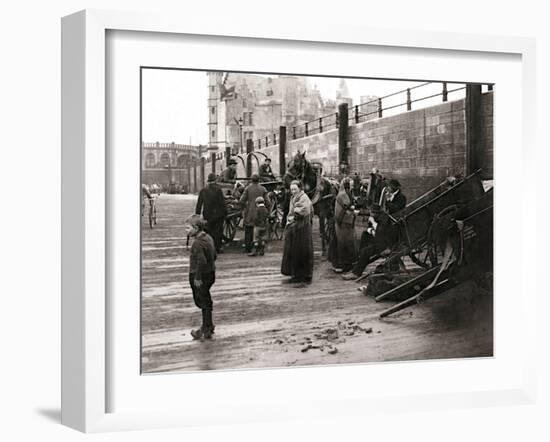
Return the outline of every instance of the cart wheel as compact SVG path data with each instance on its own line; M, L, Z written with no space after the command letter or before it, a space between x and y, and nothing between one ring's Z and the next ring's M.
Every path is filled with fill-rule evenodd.
M434 250L426 244L421 247L417 249L410 252L409 256L414 263L419 266L425 268L429 268L437 265L437 255L435 250Z
M222 241L224 244L228 244L232 242L235 236L239 219L235 217L231 217L224 220L222 236Z

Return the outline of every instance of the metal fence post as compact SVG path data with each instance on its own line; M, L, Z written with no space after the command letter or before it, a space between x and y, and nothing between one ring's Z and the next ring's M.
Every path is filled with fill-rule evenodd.
M205 185L206 178L205 175L205 161L206 161L205 157L201 157L200 160L200 171L201 187L202 189Z
M338 106L339 123L338 140L338 156L340 165L348 165L348 124L349 124L348 117L348 103L343 103Z
M254 145L253 140L249 139L247 140L246 149L247 154L246 165L246 174L247 178L250 178L252 174L252 155L249 154L254 151Z
M410 88L407 88L407 111L410 111L412 107L411 97L411 93Z
M466 174L471 174L481 167L483 155L482 131L481 120L481 84L466 84L465 112L466 128Z
M226 166L227 167L229 166L229 162L231 155L231 148L230 146L226 146L225 150Z
M282 178L286 172L286 126L280 126L279 129L279 173Z
M382 118L382 99L380 98L378 98L378 117L381 118Z
M442 99L443 102L447 102L448 100L448 96L447 83L445 82L443 82Z

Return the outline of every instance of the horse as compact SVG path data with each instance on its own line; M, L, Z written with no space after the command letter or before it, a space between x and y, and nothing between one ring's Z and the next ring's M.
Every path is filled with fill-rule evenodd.
M303 184L305 193L309 196L314 208L314 214L318 216L322 250L323 257L326 253L326 248L330 241L331 234L333 234L334 212L334 205L336 196L338 192L338 183L321 175L322 171L315 168L305 157L306 153L301 153L298 151L291 160L287 166L287 170L283 178L283 185L285 190L283 204L283 227L286 223L286 219L289 211L290 199L290 185L293 180L300 180Z

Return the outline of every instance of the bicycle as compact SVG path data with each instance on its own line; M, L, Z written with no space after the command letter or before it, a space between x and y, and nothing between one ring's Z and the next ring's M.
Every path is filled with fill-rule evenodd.
M143 200L142 209L146 208L145 207L145 202L148 201L149 203L148 213L148 217L149 227L152 229L155 224L156 226L157 222L157 217L156 200L159 196L152 196L151 198L147 197L144 197ZM142 217L143 215L143 209L142 211Z

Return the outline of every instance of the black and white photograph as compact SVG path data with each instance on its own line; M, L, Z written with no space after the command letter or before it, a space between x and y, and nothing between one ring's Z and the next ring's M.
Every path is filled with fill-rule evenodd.
M141 67L141 374L441 359L493 357L493 99L497 85L433 81L362 78L338 78L320 75L210 71L183 68Z
M380 2L284 0L271 4L248 0L195 2L109 0L40 2L27 0L5 3L0 28L3 43L2 96L4 187L2 286L2 440L72 442L94 440L119 442L180 441L220 442L341 441L548 441L550 370L548 272L548 133L550 90L543 81L550 76L550 29L543 2L466 1L448 6L433 0Z

